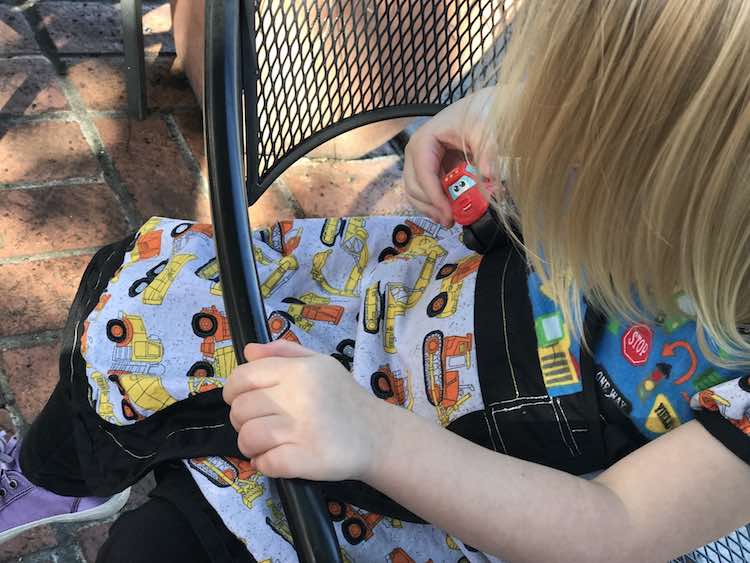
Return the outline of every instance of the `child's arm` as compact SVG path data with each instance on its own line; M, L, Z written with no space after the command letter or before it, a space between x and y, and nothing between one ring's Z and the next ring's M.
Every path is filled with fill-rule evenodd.
M404 410L389 405L388 420L383 421L378 462L365 477L366 481L420 516L478 548L512 561L631 562L664 562L750 522L750 468L696 422L690 422L634 452L592 481L483 449Z
M750 521L750 468L696 422L690 422L634 452L591 482L568 474L482 448L406 410L376 398L359 386L337 361L281 339L269 345L248 345L245 352L249 362L235 369L224 388L224 399L231 405L230 420L239 433L238 446L266 476L326 480L363 479L420 516L478 548L513 561L629 562L662 562L727 533Z

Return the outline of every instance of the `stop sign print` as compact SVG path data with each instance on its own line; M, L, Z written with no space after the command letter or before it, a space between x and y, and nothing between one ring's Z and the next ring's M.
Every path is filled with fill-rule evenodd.
M638 366L645 364L649 357L652 346L653 334L651 329L647 325L638 324L630 327L624 334L622 338L622 352L625 358L633 365Z

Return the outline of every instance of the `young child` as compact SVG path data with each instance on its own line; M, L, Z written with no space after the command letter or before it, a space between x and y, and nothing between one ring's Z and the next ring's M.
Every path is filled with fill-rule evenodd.
M285 222L255 234L255 252L270 328L277 342L246 347L247 365L234 366L210 226L154 217L132 238L97 253L85 275L64 333L60 383L22 444L5 441L0 512L5 538L40 522L97 516L117 509L122 497L108 498L156 467L158 485L151 501L114 523L100 561L288 561L296 559L277 496L266 476L319 480L346 561L665 561L713 540L750 521L749 379L750 341L750 4L743 2L592 2L526 2L518 15L498 90L482 90L445 110L416 134L407 151L405 177L412 202L428 218L356 218ZM455 149L468 151L490 177L504 178L501 212L509 232L483 257L467 250L440 184L441 171Z

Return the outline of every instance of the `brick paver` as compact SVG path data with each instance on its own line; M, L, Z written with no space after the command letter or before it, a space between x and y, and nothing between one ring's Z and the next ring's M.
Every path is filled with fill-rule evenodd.
M9 432L22 431L40 411L57 380L60 333L82 274L95 248L119 238L142 219L155 215L210 221L202 115L184 77L172 71L174 59L169 4L164 0L143 4L150 117L140 123L127 119L119 1L110 0L79 1L63 0L0 0L0 320L0 428ZM249 212L254 227L302 215L315 216L406 211L401 175L401 159L387 146L375 152L380 157L355 161L303 160L278 180ZM45 526L0 545L0 561L93 563L114 517L104 522ZM142 505L155 483L150 475L134 486L126 510Z
M11 257L100 246L121 238L127 233L125 220L113 193L105 184L68 186L0 191L0 219L4 228L0 235L0 258Z
M68 104L58 84L56 75L52 66L47 59L42 57L25 56L6 59L0 59L0 114L21 115L31 115L56 110L64 110L68 108Z
M99 169L95 158L81 131L77 122L53 121L0 123L0 184L23 182L45 182L75 177L89 177L99 174Z
M43 1L38 4L38 10L57 50L61 53L119 53L123 51L120 8L119 4ZM160 52L175 52L170 32L169 9L167 5L153 4L146 4L143 9L144 13L144 42L147 48Z
M0 317L3 321L0 325L0 337L21 334L25 334L62 328L81 276L91 256L89 255L51 259L27 261L19 263L0 264Z
M163 216L210 221L209 202L202 189L200 180L191 173L178 146L170 138L166 123L160 115L153 115L141 122L135 122L125 119L98 118L95 123L108 150L111 154L117 168L143 217Z
M121 56L112 57L82 58L64 58L68 68L67 74L88 108L94 110L126 110L127 100L125 88L124 62ZM147 99L151 110L170 110L176 108L197 108L196 100L184 75L174 74L170 71L174 59L173 55L147 60L146 69Z
M21 13L8 5L0 5L0 56L39 52L39 49L35 41L30 27Z
M3 370L8 380L17 405L25 421L29 423L33 421L41 410L59 378L59 344L55 343L27 348L7 350L0 353L0 366Z

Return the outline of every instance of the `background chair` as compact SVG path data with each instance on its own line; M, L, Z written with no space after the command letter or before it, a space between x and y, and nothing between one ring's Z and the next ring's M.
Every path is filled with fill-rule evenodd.
M145 71L145 59L142 20L142 0L120 0L123 35L128 113L131 118L140 120L145 118L147 110Z
M320 144L356 127L391 118L431 115L475 88L490 83L507 41L506 19L512 15L509 1L497 0L278 0L214 0L207 3L206 26L205 126L213 216L226 308L239 361L245 342L268 342L269 336L254 262L247 209L296 160ZM301 561L340 561L338 545L326 512L314 489L303 482L279 482L281 496ZM680 559L684 561L746 561L750 555L750 531L746 528Z

